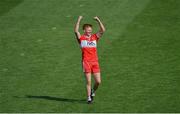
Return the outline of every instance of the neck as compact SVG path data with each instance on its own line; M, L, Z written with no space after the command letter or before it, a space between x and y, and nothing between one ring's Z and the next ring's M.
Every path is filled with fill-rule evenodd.
M85 34L85 36L90 37L91 37L91 34Z

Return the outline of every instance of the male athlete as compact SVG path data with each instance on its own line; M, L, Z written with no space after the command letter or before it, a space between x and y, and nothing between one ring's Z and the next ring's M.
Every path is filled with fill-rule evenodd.
M83 17L81 16L79 16L77 23L76 23L74 31L77 39L81 47L82 53L82 61L83 71L85 74L86 80L87 98L87 103L92 103L93 99L93 98L95 95L96 89L97 91L99 84L100 86L101 80L100 69L98 61L97 50L97 43L98 41L105 31L105 27L104 26L100 20L97 16L93 18L98 22L100 28L98 32L96 34L92 34L92 25L90 24L84 24L83 27L84 34L82 36L79 31L79 26L81 21ZM91 74L93 74L95 82L93 89L91 89Z

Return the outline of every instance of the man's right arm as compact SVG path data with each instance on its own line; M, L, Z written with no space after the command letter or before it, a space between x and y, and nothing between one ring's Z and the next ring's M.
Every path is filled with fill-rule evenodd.
M75 25L74 31L77 39L80 39L81 35L79 31L79 26L81 21L83 17L81 16L79 16L78 19L77 23Z

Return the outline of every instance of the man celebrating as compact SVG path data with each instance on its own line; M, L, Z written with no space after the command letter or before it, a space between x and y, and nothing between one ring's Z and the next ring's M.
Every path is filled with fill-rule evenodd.
M105 27L104 26L98 17L94 17L94 19L98 22L100 29L96 34L92 34L92 25L90 24L84 24L83 27L84 34L82 36L79 31L79 26L81 21L83 17L81 16L79 16L78 20L75 26L75 30L74 31L77 39L81 47L82 53L82 62L83 70L85 74L86 80L87 98L87 103L92 103L93 99L93 98L95 95L96 89L97 91L99 84L100 86L101 80L100 69L98 60L97 51L97 43L98 41L105 31ZM93 89L91 89L91 74L93 74L95 82Z

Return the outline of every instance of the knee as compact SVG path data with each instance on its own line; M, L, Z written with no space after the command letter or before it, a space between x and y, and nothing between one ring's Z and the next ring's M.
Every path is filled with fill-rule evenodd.
M95 84L99 86L101 83L100 79L99 81L95 82L97 83Z
M87 81L87 85L90 86L91 86L91 81Z

